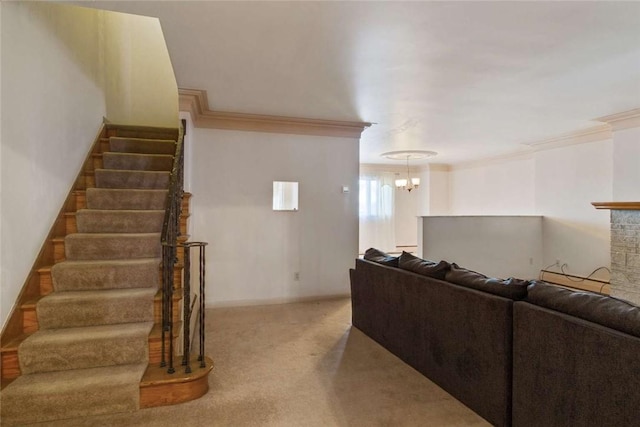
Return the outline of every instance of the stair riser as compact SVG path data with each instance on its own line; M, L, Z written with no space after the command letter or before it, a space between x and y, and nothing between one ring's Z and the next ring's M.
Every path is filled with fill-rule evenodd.
M98 188L129 189L167 189L169 184L169 173L165 172L147 172L125 171L117 171L105 169L95 171L95 186Z
M154 234L150 237L142 237L132 234L128 237L116 237L94 238L77 235L70 235L65 238L65 257L69 260L109 260L126 259L157 258L161 258L161 247L159 239L159 235Z
M74 213L66 213L65 216L65 226L66 234L78 233L76 214Z
M90 344L91 350L87 350L87 343L68 343L64 346L58 345L38 345L37 357L30 358L26 356L24 349L31 344L27 341L23 342L18 351L20 358L20 364L22 375L26 374L88 368L105 366L131 364L144 362L148 360L148 353L147 342L138 338L120 337L116 339L95 339Z
M182 302L180 298L174 298L173 311L173 318L172 320L175 325L181 320L182 306ZM160 324L162 321L162 299L160 298L154 301L154 311L153 320L155 324Z
M84 190L88 188L92 188L95 187L95 177L94 172L85 172L85 173L81 175L76 183L76 188L79 190Z
M100 141L100 151L101 153L108 152L110 149L109 137L106 138L102 138Z
M96 230L91 230L84 226L78 226L77 213L69 213L65 214L65 226L67 234L76 233L78 232L83 233L91 232L110 233L118 232L122 233L131 232L158 232L162 231L162 225L164 218L164 211L159 218L152 218L152 214L148 220L140 221L139 228L133 229L132 225L120 223L109 227L107 225ZM189 215L187 214L180 215L180 231L181 235L187 235L187 231Z
M64 303L42 299L37 306L38 325L42 329L52 329L78 327L154 321L154 311L152 303L153 295L147 295L120 300L96 301L88 300ZM59 315L64 310L65 316Z
M23 311L23 332L27 334L33 333L39 330L39 323L36 310L34 305L22 309Z
M75 209L76 211L87 207L86 200L86 191L75 191L73 194L75 202Z
M1 358L2 364L1 368L2 378L5 379L12 379L17 378L22 374L19 362L18 351L16 350L2 352ZM161 341L160 337L155 338L149 336L147 345L149 350L149 355L148 364L159 364L161 361ZM166 338L165 343L168 349L169 342L168 338ZM174 339L175 340L179 337L175 336ZM174 341L174 345L177 343Z
M174 130L164 130L160 131L156 130L142 130L124 129L120 128L118 129L111 129L107 130L107 138L113 137L132 138L150 139L171 140L176 140L178 136L178 132Z
M153 191L153 192L122 190L107 190L93 189L87 191L84 204L78 208L101 209L106 210L110 209L115 210L121 209L138 210L145 210L149 209L156 210L165 210L167 191Z
M1 356L2 365L1 370L2 379L11 379L18 378L21 374L18 356L17 351L12 351L10 352L3 352Z
M51 269L49 268L38 269L39 282L40 290L40 295L47 295L53 291L53 283L51 275Z
M117 211L106 211L97 212L89 210L83 210L75 214L77 232L84 233L159 233L162 231L164 216L164 211L131 211L127 212Z
M23 332L26 334L31 334L40 330L40 322L38 316L38 312L35 306L31 305L22 307L23 325ZM162 299L155 299L153 303L153 322L159 324L162 320ZM173 310L173 322L175 323L181 321L182 305L182 300L178 297L174 297ZM96 313L90 313L90 316L96 317ZM149 321L146 315L142 321ZM183 292L179 288L176 292ZM175 284L180 286L180 283ZM87 319L84 317L83 321ZM44 321L48 322L50 321L46 320Z
M54 241L54 258L56 263L61 262L66 260L67 253L65 245L65 241L62 239L60 240ZM147 255L133 256L127 256L114 254L114 258L101 258L104 259L111 259L134 258L150 258L159 257L162 249L158 248L157 252L151 253ZM177 253L178 264L184 264L184 249L181 247L179 247ZM96 259L94 258L68 258L77 260L84 259ZM87 252L84 256L91 256Z
M173 164L173 156L167 155L158 156L158 155L149 156L133 155L121 153L104 153L102 161L103 166L105 169L128 170L166 171L171 171Z
M76 265L68 263L54 265L50 274L53 286L58 291L121 289L147 287L157 289L160 285L158 274L160 259L153 259L148 261L143 260L139 263L123 265L117 262L112 264L102 265Z
M91 209L164 209L165 205L166 193L160 196L154 198L157 200L154 202L152 197L145 203L136 202L132 200L131 201L110 199L110 200L100 199L94 195L93 200L88 202L86 191L78 191L74 193L75 199L75 210L90 208ZM188 215L190 212L190 194L185 192L182 202L181 211L183 215Z
M101 154L94 154L92 157L92 168L95 172L96 169L102 169L103 167L103 155Z
M164 140L156 140L134 139L115 137L111 137L109 144L109 151L113 152L126 153L155 154L161 154L174 155L176 150L176 143Z
M57 238L52 241L54 247L53 251L54 261L56 263L61 262L65 260L65 246L64 239L62 238Z
M29 381L23 381L18 388L7 394L3 394L1 413L3 425L23 425L72 418L114 413L135 411L139 408L140 388L139 382L134 380L138 375L142 376L146 368L144 364L136 364L111 368L101 368L90 371L86 374L95 378L95 382L87 381L69 376L64 379L55 378L58 374L45 374L39 380L39 386L35 388L29 386ZM59 387L55 387L57 383L62 383ZM100 375L96 378L97 371Z
M152 267L150 276L143 270L127 272L128 278L133 277L136 279L126 281L122 279L118 280L114 272L106 271L96 273L98 276L90 282L81 277L77 280L73 281L66 280L67 287L59 287L59 291L72 290L78 290L107 289L137 287L145 283L154 283L153 280L146 278L155 276L157 269L159 287L163 281L162 268ZM53 281L50 268L47 268L38 270L40 283L40 294L44 296L50 294L54 289ZM182 266L174 266L174 278L173 282L176 289L181 287L182 271Z

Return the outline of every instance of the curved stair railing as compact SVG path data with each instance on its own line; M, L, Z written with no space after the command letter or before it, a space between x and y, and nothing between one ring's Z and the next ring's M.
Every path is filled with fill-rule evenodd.
M183 335L182 350L183 354L181 366L185 366L185 373L191 373L191 322L193 313L197 302L197 330L199 346L198 353L198 360L202 369L206 366L204 353L205 341L205 252L206 242L187 242L181 233L180 220L184 190L184 137L185 121L183 120L180 127L173 164L171 172L161 238L162 250L162 284L161 367L166 367L169 374L175 373L174 360L177 354L174 342L175 324L180 322L176 320L181 318ZM182 298L183 304L181 316L173 315L179 307L174 307L174 294L176 290L174 279L175 268L178 261L179 252L182 252L183 258ZM199 273L198 292L191 303L191 248L198 248L198 269Z

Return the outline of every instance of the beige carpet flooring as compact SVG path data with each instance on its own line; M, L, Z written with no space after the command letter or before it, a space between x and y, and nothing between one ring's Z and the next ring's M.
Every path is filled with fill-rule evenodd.
M213 357L216 365L210 379L210 392L202 398L179 405L141 410L133 413L89 417L46 424L53 426L488 426L483 419L350 325L350 301L346 299L254 307L209 309L207 313L207 354Z

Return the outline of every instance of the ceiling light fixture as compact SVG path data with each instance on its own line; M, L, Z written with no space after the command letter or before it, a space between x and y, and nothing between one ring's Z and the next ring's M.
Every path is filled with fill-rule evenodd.
M409 161L410 159L417 160L433 157L438 154L436 152L423 150L406 150L404 151L394 151L382 153L381 156L393 160L406 160L407 168L407 175L406 179L396 179L395 184L397 188L411 192L414 189L419 187L420 183L420 178L410 176Z

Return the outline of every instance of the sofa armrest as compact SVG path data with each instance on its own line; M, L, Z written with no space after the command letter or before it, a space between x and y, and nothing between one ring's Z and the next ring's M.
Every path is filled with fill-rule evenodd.
M640 405L640 338L585 320L526 302L516 302L514 306L513 355L513 426L624 426L637 425Z

